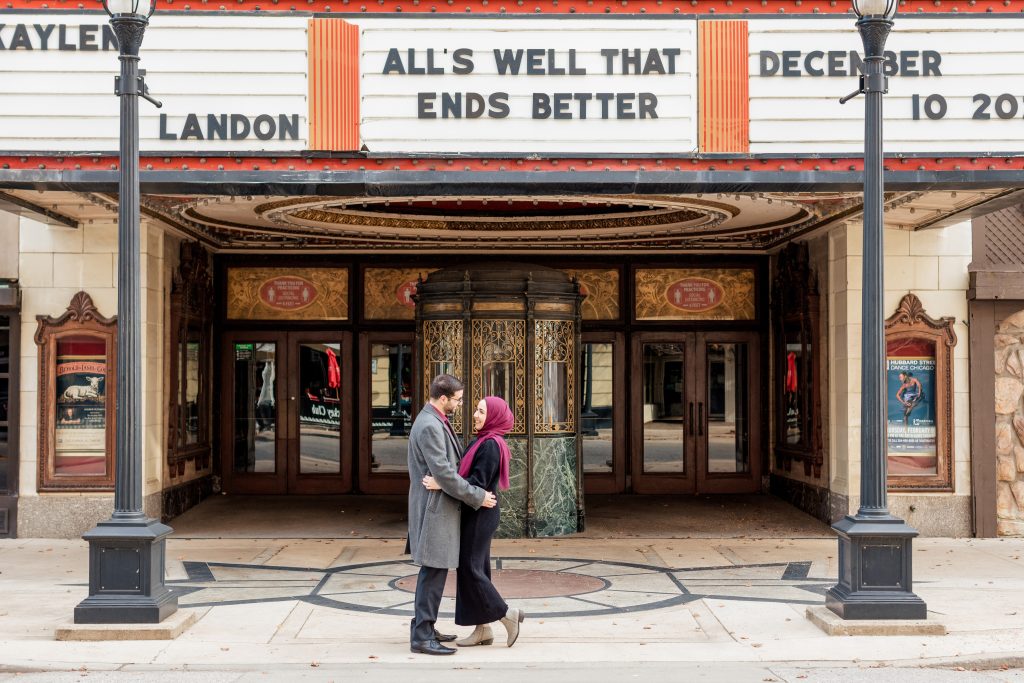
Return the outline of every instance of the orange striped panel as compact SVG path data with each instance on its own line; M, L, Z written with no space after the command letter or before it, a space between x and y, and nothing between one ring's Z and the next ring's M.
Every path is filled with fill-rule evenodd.
M357 26L339 19L310 19L308 28L309 48L308 52L309 70L309 148L313 150L354 151L360 148L359 126L359 31Z
M698 66L699 148L702 153L749 153L749 97L748 22L743 20L728 21L702 20L698 25L699 62Z

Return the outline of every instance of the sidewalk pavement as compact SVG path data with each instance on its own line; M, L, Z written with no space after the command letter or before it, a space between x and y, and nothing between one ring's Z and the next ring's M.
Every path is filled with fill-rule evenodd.
M930 618L941 620L949 630L946 636L828 636L804 617L807 606L823 604L825 589L835 583L837 546L835 539L565 539L496 541L493 546L495 580L509 603L528 613L521 636L514 648L504 648L499 624L495 646L463 649L451 657L429 657L408 652L408 623L416 568L402 555L403 543L395 539L172 539L168 542L168 581L179 592L181 609L197 610L198 621L175 641L60 642L53 639L57 626L71 621L74 606L87 595L87 548L83 541L0 540L0 679L36 680L19 672L120 672L108 680L138 680L158 673L180 672L173 680L344 680L359 675L397 681L415 666L417 680L494 680L489 673L536 681L576 679L584 673L589 681L686 675L694 680L850 680L851 667L907 667L891 679L945 681L945 674L960 671L957 680L1024 680L1013 668L1024 665L1024 539L919 539L914 543L915 590L928 604ZM446 596L438 629L463 634L451 619L454 601ZM37 680L71 680L55 673ZM911 672L925 665L924 679Z

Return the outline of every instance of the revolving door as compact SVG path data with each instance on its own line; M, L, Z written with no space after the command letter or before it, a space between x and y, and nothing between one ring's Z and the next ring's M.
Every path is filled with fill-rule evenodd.
M472 414L479 399L492 394L506 399L514 415L514 427L506 438L511 451L510 490L499 493L502 511L498 535L505 538L560 536L583 530L584 519L582 463L579 437L578 364L580 356L580 296L578 284L559 270L523 264L489 264L485 266L451 268L434 272L419 285L416 308L418 365L422 376L417 388L420 405L427 399L429 382L440 373L450 373L466 382L465 401L451 423L466 445L472 439Z

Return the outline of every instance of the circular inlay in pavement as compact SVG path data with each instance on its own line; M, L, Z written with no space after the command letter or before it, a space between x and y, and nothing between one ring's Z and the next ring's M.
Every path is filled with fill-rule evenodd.
M562 596L566 597L599 591L609 586L609 582L598 577L562 571L548 571L521 569L496 569L491 572L492 582L501 596L506 599L539 598ZM393 587L411 593L416 593L417 575L413 574L391 582ZM454 598L456 594L456 575L452 571L448 576L444 590L444 597Z
M706 598L809 604L820 604L827 587L836 581L808 578L812 562L785 562L760 564L673 568L607 560L531 557L493 557L492 576L500 593L533 618L589 616L662 609ZM170 581L182 607L234 605L297 600L325 608L408 617L412 615L417 567L407 560L388 560L323 568L187 561L183 563L189 579ZM440 606L440 617L449 618L455 615L454 571Z

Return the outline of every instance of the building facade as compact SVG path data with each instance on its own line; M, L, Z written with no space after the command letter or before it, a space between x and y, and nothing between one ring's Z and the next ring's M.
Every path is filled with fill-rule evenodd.
M580 358L564 391L578 407L584 492L610 495L770 493L827 522L857 510L860 472L860 373L863 109L837 100L857 86L860 40L845 6L822 2L671 2L412 3L273 5L244 0L233 6L160 5L143 42L141 65L163 109L141 107L144 507L167 521L214 493L398 495L406 490L405 444L429 362L443 363L454 332L416 320L418 283L442 268L556 269L577 280L583 295ZM1024 492L1024 378L1020 357L1024 218L1018 204L1024 157L1019 68L1005 58L1024 31L1017 0L946 7L906 0L889 43L886 109L885 288L890 508L926 535L1020 535ZM117 47L100 8L14 0L0 16L0 245L0 535L75 537L109 515L112 503L117 241L117 99L111 93ZM474 320L465 343L493 366L472 388L526 401L534 367L509 328Z

